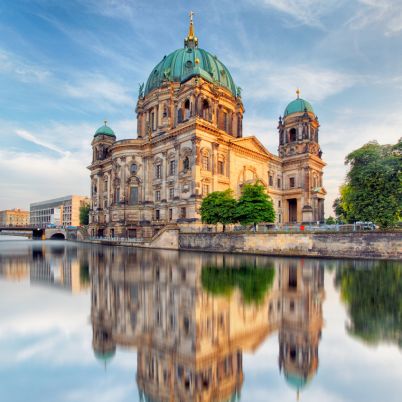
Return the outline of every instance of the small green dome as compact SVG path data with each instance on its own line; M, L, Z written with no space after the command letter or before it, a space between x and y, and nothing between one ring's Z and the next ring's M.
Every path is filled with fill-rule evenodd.
M114 132L111 128L106 125L106 121L105 124L97 129L94 136L95 137L99 135L105 135L109 136L116 137L115 133Z
M215 83L230 90L234 96L237 96L237 88L230 73L223 63L215 56L204 50L197 47L188 47L186 46L171 53L163 58L156 66L151 73L146 83L144 95L146 95L154 89L160 87L164 81L177 82L184 82L196 75L204 78L207 82Z
M314 111L310 103L302 98L298 98L289 103L284 112L284 117L294 113L302 113L306 110L309 112L314 113Z

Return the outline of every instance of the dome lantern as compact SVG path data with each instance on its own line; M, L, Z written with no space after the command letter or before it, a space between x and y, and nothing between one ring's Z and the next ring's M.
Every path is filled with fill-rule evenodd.
M187 48L191 48L198 47L198 39L195 35L194 31L193 18L194 12L192 11L190 11L189 16L190 16L190 20L189 31L187 36L184 40L184 46Z

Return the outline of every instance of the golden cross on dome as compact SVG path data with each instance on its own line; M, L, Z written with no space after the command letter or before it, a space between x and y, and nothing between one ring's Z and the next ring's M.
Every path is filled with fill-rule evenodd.
M189 12L190 22L189 29L187 37L185 39L185 47L197 47L198 45L198 38L196 37L194 32L193 17L195 13L192 11Z
M299 99L300 94L300 90L298 87L296 91L297 99Z

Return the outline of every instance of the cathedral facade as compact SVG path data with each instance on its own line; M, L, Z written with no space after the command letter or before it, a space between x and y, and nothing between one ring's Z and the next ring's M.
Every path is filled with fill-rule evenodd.
M243 184L259 181L264 185L273 201L277 223L317 222L323 220L325 191L322 184L322 172L324 165L318 140L319 123L310 103L298 97L286 107L283 117L279 118L279 156L271 154L255 136L243 137L242 127L244 110L240 88L236 86L230 72L218 58L199 47L191 18L189 31L183 47L164 57L152 71L145 85L141 85L136 109L137 117L137 138L117 141L114 131L105 124L97 130L92 141L93 157L91 165L91 188L90 235L149 238L167 224L200 224L199 208L203 197L211 192L232 189L235 196L239 198Z

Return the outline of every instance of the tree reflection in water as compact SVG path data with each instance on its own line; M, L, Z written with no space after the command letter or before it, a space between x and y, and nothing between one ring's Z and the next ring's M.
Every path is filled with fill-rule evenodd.
M183 253L165 251L127 250L104 248L100 254L96 250L90 257L92 299L91 316L93 328L93 347L97 357L108 359L113 355L116 346L137 348L137 381L140 393L145 400L160 401L206 401L227 400L239 395L243 380L243 351L254 352L270 334L279 331L279 369L284 372L287 383L299 392L314 376L318 367L318 346L322 330L323 270L318 260L269 259L265 257Z
M366 262L345 263L337 269L335 281L341 292L341 297L347 306L351 321L346 326L349 333L371 344L377 344L381 342L392 342L402 347L402 266L399 262L386 261Z

